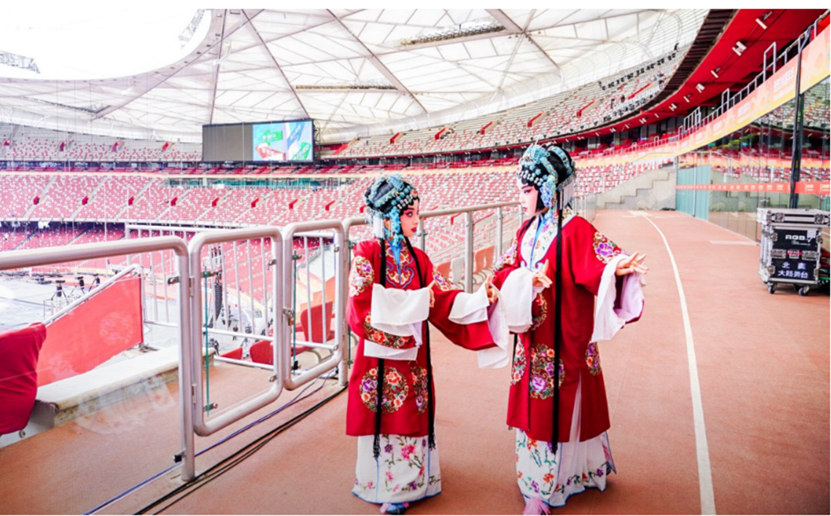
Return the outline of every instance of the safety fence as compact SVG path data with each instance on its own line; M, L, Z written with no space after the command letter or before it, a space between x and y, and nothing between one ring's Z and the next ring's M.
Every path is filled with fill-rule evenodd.
M336 374L341 387L346 383L351 356L350 334L345 318L350 251L356 242L366 236L366 220L362 217L348 218L294 223L284 226L259 226L237 229L218 229L181 226L131 226L121 241L0 252L0 271L4 277L22 278L38 267L105 259L115 265L113 273L140 278L141 303L136 303L141 317L144 355L166 350L175 361L172 366L178 379L178 409L182 446L172 454L181 464L181 478L186 481L196 478L195 438L212 435L281 398L285 392L298 389L323 376ZM464 222L458 245L463 271L457 282L470 292L478 274L493 263L476 263L477 252L485 250L498 257L522 218L516 203L501 203L422 213L420 226L413 243L420 248L430 248L430 240L449 237L438 229L445 218L458 217ZM240 389L233 379L239 370L263 371L253 388ZM104 310L99 325L110 326L109 316ZM64 312L56 312L50 320L62 317Z

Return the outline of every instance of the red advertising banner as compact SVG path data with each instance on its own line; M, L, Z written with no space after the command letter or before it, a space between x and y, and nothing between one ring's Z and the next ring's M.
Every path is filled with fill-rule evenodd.
M788 182L774 182L770 183L748 183L726 184L684 185L677 185L675 189L680 190L726 191L736 192L784 193L785 194L790 193L790 186ZM795 189L797 194L828 195L831 193L831 183L818 181L819 182L798 182Z
M599 166L657 158L662 156L675 157L700 148L738 130L795 97L796 61L791 60L766 79L759 87L717 119L679 141L675 141L648 147L629 153L582 160L581 166ZM803 93L830 75L831 70L829 49L830 31L827 27L803 49L800 88ZM828 161L823 161L820 167L828 169Z
M140 291L141 284L139 276L120 280L103 288L85 302L47 326L47 336L40 353L37 370L38 385L44 385L88 371L123 351L143 342L143 330Z

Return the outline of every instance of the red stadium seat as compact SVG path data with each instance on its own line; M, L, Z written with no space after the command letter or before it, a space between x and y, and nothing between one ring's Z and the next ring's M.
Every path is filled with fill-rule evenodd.
M254 362L265 364L273 365L273 348L270 340L261 340L252 345L249 351L251 359Z
M46 336L46 326L41 323L34 323L26 328L8 331L0 334L0 434L4 434L19 431L26 427L33 408L37 392L37 364L40 351Z
M306 309L302 311L299 321L299 326L304 335L304 339L309 342L323 343L323 322L321 305L313 305L310 309ZM334 339L335 334L332 321L333 305L332 301L326 303L325 309L327 329L326 337L326 341ZM307 327L311 315L311 332Z

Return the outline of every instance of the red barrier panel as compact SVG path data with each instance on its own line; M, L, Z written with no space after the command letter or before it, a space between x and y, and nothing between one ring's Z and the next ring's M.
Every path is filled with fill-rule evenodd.
M141 285L139 276L120 280L102 289L85 302L49 325L47 329L47 336L40 353L37 371L38 386L43 385L88 371L121 352L143 342L143 330L140 291Z

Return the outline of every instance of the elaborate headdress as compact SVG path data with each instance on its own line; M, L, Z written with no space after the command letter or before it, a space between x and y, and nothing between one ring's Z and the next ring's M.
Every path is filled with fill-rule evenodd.
M400 224L400 214L419 199L418 192L413 186L404 180L397 174L379 177L365 192L364 197L367 213L372 230L373 236L388 240L396 258L396 264L400 263L400 250L404 238ZM384 220L390 220L390 230L385 227Z
M533 144L528 147L519 161L519 168L516 176L525 183L532 185L539 191L541 200L544 206L548 208L550 214L555 191L559 191L561 195L561 206L567 206L573 198L575 173L573 160L566 151L556 145L550 144L545 146Z

